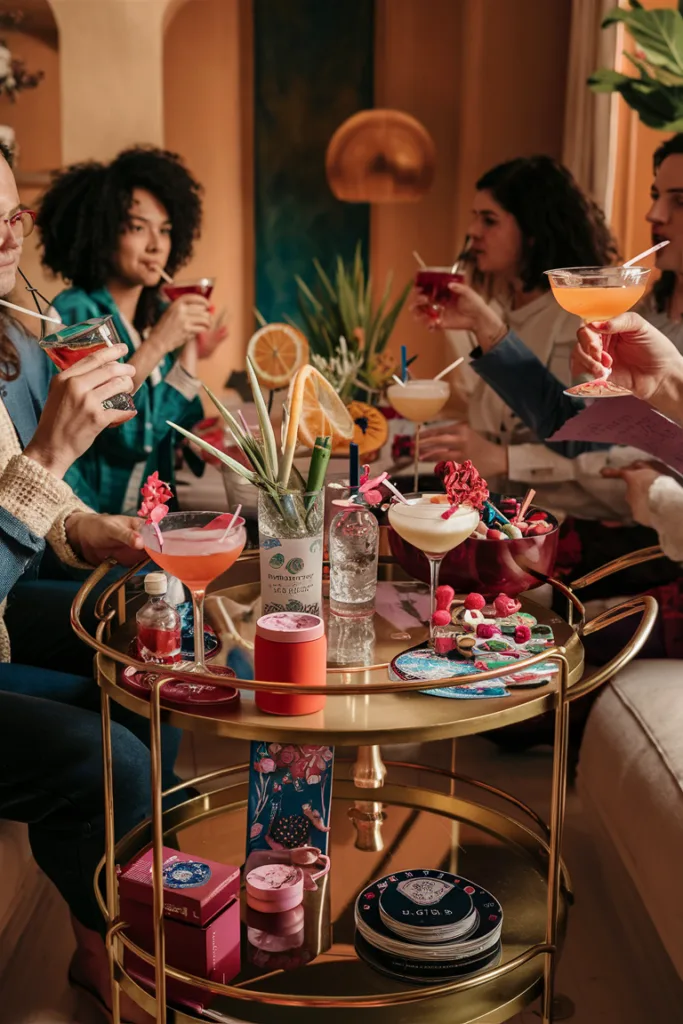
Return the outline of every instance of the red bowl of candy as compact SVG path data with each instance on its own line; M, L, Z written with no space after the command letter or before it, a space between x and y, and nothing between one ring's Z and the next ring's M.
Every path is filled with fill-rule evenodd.
M439 576L439 584L448 584L458 593L479 592L489 599L501 594L513 597L542 585L545 578L552 575L556 559L559 536L559 524L551 514L532 505L525 516L528 523L549 523L552 529L534 535L529 533L519 538L490 539L476 535L470 537L443 558ZM423 552L405 541L389 526L389 543L393 556L404 571L417 580L429 583L429 562ZM492 494L491 501L499 508L499 497Z

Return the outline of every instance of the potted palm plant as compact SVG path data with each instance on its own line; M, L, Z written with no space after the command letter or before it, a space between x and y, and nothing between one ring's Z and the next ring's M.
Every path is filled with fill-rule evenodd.
M335 272L330 279L317 259L313 261L316 277L311 287L300 276L296 278L300 315L310 348L310 361L332 384L345 402L358 398L376 405L396 367L395 359L385 350L411 286L407 284L394 303L390 302L393 278L389 273L380 301L375 305L372 277L366 273L359 242L352 262L347 265L340 256L336 262Z

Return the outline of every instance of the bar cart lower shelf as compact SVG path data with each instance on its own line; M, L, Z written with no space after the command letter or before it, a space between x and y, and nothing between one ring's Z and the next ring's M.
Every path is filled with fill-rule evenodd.
M106 589L98 603L99 629L92 637L80 621L83 602L109 570L107 563L93 573L74 603L73 620L77 634L97 650L97 675L102 694L107 815L107 851L98 873L107 897L98 896L105 917L113 986L113 1020L120 1024L119 987L160 1023L190 1024L210 1020L263 1024L313 1021L323 1009L329 1024L345 1024L359 1015L372 1024L499 1024L541 996L541 1024L552 1021L553 981L571 900L570 883L560 857L566 786L569 704L598 686L634 657L652 628L657 606L651 597L631 598L585 625L582 605L571 589L553 584L569 600L567 620L525 598L522 608L553 628L556 647L519 663L520 667L551 659L558 666L555 677L540 687L493 699L457 700L426 696L424 682L396 680L388 674L388 662L402 650L425 639L426 631L420 622L402 634L385 616L375 613L370 639L357 662L329 651L327 682L305 691L327 693L327 707L313 716L289 718L260 714L254 704L254 690L297 687L248 679L227 680L241 689L241 703L225 710L165 705L162 681L183 672L159 676L148 698L133 693L121 681L122 666L146 667L130 654L132 608L122 600L123 588L135 569ZM242 907L241 972L226 985L187 976L165 963L162 884L162 846L173 840L181 850L219 862L241 864L244 859L247 790L244 765L223 769L185 783L200 788L203 794L162 813L160 736L162 723L173 724L201 736L359 747L356 765L336 763L331 834L332 870L317 893L306 893L304 934L291 950L291 962L270 958L250 933L248 908ZM439 868L466 877L493 893L503 906L502 960L469 978L429 985L410 984L373 971L356 953L353 907L357 896L377 877L407 868ZM555 732L550 820L548 824L513 796L449 770L392 762L384 785L380 746L450 740L530 719L545 712L554 714ZM111 699L151 720L153 817L114 845L114 805L109 740ZM119 915L116 868L151 846L153 851L155 957L144 953L157 987L149 992L136 981L126 963L126 949L138 954ZM231 638L225 640L224 658L232 644L248 657L250 631L258 611L258 561L247 555L231 569L228 586L217 585L230 610ZM638 615L631 641L607 666L584 678L581 636L630 615ZM166 999L171 981L187 982L211 990L216 997L202 1015ZM394 606L403 607L425 588L407 579L394 563L380 563L380 583L396 590ZM226 685L225 677L194 675L192 681ZM371 826L361 842L359 821ZM616 562L600 571L604 575L621 567ZM495 677L495 669L468 681Z

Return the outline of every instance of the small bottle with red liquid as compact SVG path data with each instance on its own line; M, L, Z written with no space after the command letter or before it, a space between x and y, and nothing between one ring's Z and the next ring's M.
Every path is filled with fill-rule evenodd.
M174 663L181 659L181 623L179 613L165 600L168 584L167 576L160 571L146 574L144 581L145 591L150 599L136 614L138 654L143 661L164 664Z

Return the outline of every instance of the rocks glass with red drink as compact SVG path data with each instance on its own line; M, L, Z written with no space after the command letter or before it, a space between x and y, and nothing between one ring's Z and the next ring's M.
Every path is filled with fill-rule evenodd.
M441 267L423 267L418 270L415 277L415 287L419 293L428 299L428 304L424 309L427 315L437 326L447 306L456 306L458 297L448 288L451 283L465 283L465 274L457 268Z
M103 348L121 344L121 339L116 329L112 315L100 318L96 318L77 324L65 327L41 339L39 343L41 347L59 370L67 369L79 361ZM135 406L131 395L125 392L105 400L102 404L105 409L116 409L122 411L135 411Z

